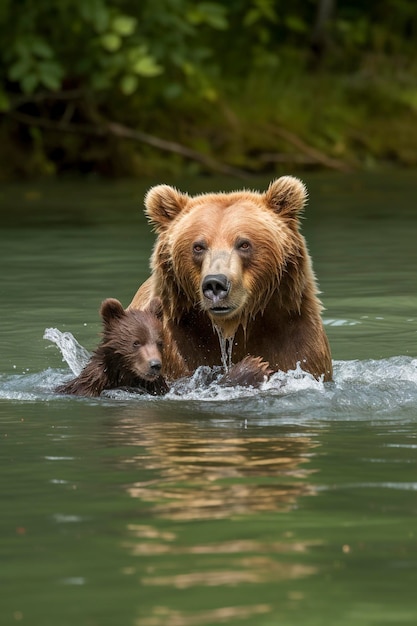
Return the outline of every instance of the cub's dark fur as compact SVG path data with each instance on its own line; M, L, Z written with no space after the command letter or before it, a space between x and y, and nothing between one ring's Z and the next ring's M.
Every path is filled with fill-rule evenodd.
M103 323L103 339L87 364L78 377L56 388L59 393L93 397L100 395L103 390L127 387L155 395L163 395L169 390L162 375L162 323L160 317L160 302L158 298L153 299L146 310L125 310L118 300L109 298L102 303L100 311Z

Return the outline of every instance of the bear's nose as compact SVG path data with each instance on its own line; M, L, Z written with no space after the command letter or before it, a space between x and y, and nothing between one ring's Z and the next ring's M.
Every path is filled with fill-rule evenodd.
M229 291L229 282L227 278L224 274L212 274L206 276L203 281L202 286L202 290L205 297L215 302L219 300L223 299L228 295Z
M160 372L162 368L162 364L160 360L156 359L152 359L149 363L149 368L152 372L156 374Z

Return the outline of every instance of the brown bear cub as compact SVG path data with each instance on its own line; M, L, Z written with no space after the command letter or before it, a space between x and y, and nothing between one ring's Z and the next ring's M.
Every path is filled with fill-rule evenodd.
M78 377L58 387L56 391L60 393L92 397L99 396L103 390L119 388L129 388L154 395L163 395L169 390L162 374L162 322L160 316L160 302L158 298L153 299L146 310L125 310L118 300L109 298L102 303L100 313L103 323L103 339L87 364Z

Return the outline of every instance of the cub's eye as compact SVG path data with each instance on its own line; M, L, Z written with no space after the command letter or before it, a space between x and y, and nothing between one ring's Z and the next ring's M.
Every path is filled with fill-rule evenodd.
M157 344L158 349L161 350L163 349L163 343L162 341L158 341Z
M141 342L137 340L133 342L133 347L138 348L142 347L141 346Z
M239 251L246 252L250 250L251 248L251 243L247 240L242 240L237 243L237 248Z

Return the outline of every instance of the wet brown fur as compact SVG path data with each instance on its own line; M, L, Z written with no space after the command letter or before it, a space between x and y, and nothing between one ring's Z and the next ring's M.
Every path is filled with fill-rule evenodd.
M262 360L261 357L255 357L248 355L236 364L232 365L228 372L223 375L219 382L222 386L233 386L237 385L247 387L260 387L270 376L273 372L268 363Z
M168 388L162 375L162 338L163 330L160 315L160 301L153 299L145 310L133 310L125 311L119 300L107 299L102 304L100 312L103 323L103 339L87 364L78 377L56 388L59 393L93 397L100 395L103 390L119 388L130 388L155 395L161 395L167 392Z
M256 355L269 362L272 371L294 369L299 361L302 368L315 376L330 380L332 376L331 354L321 319L322 307L305 240L299 231L299 216L305 204L307 193L303 183L294 177L285 176L273 181L265 193L246 191L204 194L192 197L166 185L159 185L149 191L146 198L146 212L158 235L151 260L152 275L138 290L128 309L142 308L155 296L161 298L167 343L165 368L168 376L174 379L191 373L200 365L217 365L221 363L219 340L213 329L215 323L224 338L233 337L233 361L241 361L247 354ZM216 315L202 289L203 277L210 272L226 275L231 287L225 302L233 311L226 315ZM203 252L194 253L196 244L203 246Z

